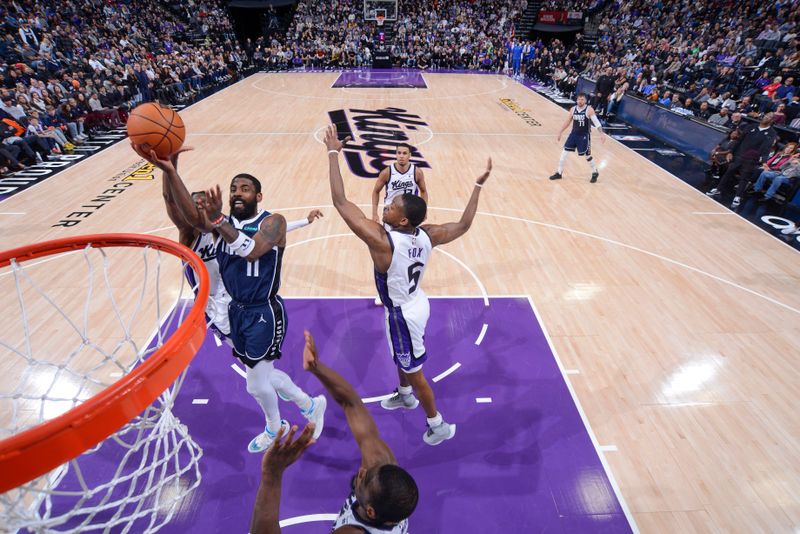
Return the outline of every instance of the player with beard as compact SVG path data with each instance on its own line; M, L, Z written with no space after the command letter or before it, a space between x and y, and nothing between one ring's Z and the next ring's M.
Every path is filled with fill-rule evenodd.
M210 286L210 293L205 312L208 326L218 338L232 347L228 314L228 305L231 300L222 282L217 261L217 250L218 234L211 227L202 210L202 204L205 198L205 191L201 191L190 193L177 171L178 158L181 153L194 150L190 147L184 147L165 159L159 159L155 152L146 153L144 149L131 142L132 148L142 157L163 171L162 188L167 214L178 230L178 241L196 253L203 261L209 274ZM322 216L322 211L314 209L305 218L287 223L287 233L306 226ZM280 391L280 384L286 382L281 375L286 374L276 369L271 376L279 395L287 398L288 393ZM187 266L183 274L196 294L198 288L198 283L193 270Z
M289 429L289 423L280 417L277 390L286 399L296 403L304 417L315 424L314 439L321 434L327 401L323 395L312 398L293 383L289 376L274 368L274 360L279 359L287 327L287 318L283 301L278 294L287 227L285 217L257 208L262 197L260 180L249 174L237 174L230 184L230 217L222 214L222 194L219 186L209 189L200 202L210 226L221 238L217 248L217 260L222 281L231 299L228 309L233 354L246 365L247 391L258 401L266 416L266 427L248 444L248 452L261 453L269 447L280 429Z

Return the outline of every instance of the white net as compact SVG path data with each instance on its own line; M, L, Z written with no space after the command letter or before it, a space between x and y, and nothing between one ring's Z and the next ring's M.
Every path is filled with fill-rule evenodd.
M192 304L193 295L183 278L181 259L148 247L87 248L25 263L14 263L0 272L0 291L7 296L0 311L0 439L5 439L58 416L112 385L159 349L181 323ZM45 475L0 495L0 532L155 532L177 514L201 479L198 464L202 451L172 411L185 376L185 372L151 405L107 439Z

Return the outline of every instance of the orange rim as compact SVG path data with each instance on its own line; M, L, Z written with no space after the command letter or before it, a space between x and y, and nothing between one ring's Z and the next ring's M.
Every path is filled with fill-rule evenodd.
M101 392L65 413L0 442L0 494L33 480L81 454L115 432L149 406L164 390L170 386L191 361L203 342L206 334L206 323L204 314L209 292L209 278L203 261L187 247L165 238L136 234L96 234L59 239L0 252L0 268L8 266L13 258L19 263L50 255L79 250L89 246L94 248L111 247L147 247L170 253L190 265L199 276L199 293L191 310L177 330L159 349L129 373Z

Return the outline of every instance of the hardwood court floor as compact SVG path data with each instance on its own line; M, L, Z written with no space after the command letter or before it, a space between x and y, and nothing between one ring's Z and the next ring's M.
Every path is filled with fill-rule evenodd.
M571 158L560 182L549 182L561 149L554 136L566 116L560 108L508 78L490 75L424 74L428 89L331 89L338 73L257 74L181 112L196 151L181 156L180 171L192 190L228 182L238 172L251 172L265 183L263 206L297 220L312 207L322 207L326 218L289 236L281 293L288 296L370 296L373 292L369 256L330 206L325 149L314 136L330 123L329 112L343 110L355 132L359 115L393 105L421 118L428 126L404 130L431 168L425 170L431 199L429 221L456 220L487 157L492 156L495 168L484 192L474 226L464 238L441 249L423 282L429 295L525 295L533 298L576 392L606 458L636 524L643 532L790 532L800 526L800 426L797 385L800 381L800 255L614 140L594 140L593 151L602 171L598 183L590 184L587 164ZM137 157L124 142L4 202L1 212L24 212L26 216L0 216L0 248L59 237L98 232L148 232L176 238L162 206L160 178L140 180L100 208L81 209L127 168L136 168ZM356 202L368 205L373 181L354 176L342 159L347 193ZM122 268L119 275L139 276L137 268ZM81 220L73 226L53 226L64 220Z

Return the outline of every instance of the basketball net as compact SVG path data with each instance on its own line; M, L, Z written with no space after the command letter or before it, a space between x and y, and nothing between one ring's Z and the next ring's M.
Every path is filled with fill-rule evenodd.
M376 18L376 22L378 27L382 27L384 23L385 17L384 15L377 15Z
M26 529L35 532L154 532L170 520L185 498L200 482L199 460L203 452L172 411L185 376L185 362L178 364L166 357L170 337L185 333L198 314L189 312L193 296L181 272L185 265L172 249L185 248L164 239L129 235L143 240L132 244L87 243L66 253L46 252L20 259L20 255L0 263L0 289L19 310L18 318L6 308L0 339L0 463L5 493L0 494L0 531ZM67 462L5 492L25 453L58 434L40 431L67 420L59 434L69 434L70 443L77 443L76 452L63 458ZM105 409L113 402L127 408L134 417L118 429L118 424L105 431L100 428L110 415L74 417L76 410ZM154 378L160 371L142 375L156 365L161 369L171 365L179 375L169 387L156 386ZM8 445L36 432L39 440L18 448ZM132 396L152 384L146 401L136 406ZM25 465L46 461L48 453L26 458ZM203 269L201 260L185 255L194 270ZM148 245L144 240L167 243L163 248ZM62 453L64 447L51 446L53 456ZM131 271L142 273L140 281L132 281ZM47 254L44 261L23 261ZM207 290L207 274L196 276L203 281ZM177 275L182 281L179 289L174 287Z

